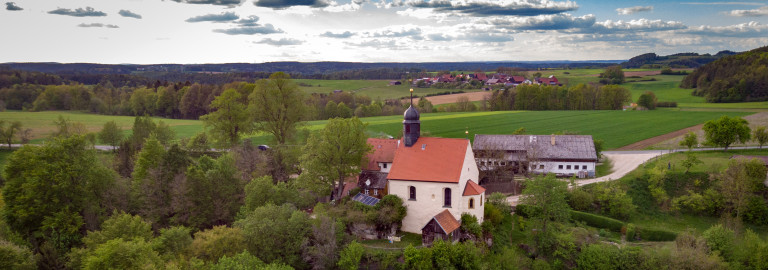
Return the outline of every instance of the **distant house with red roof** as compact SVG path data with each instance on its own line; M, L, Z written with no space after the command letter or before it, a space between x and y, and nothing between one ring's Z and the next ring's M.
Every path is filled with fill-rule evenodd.
M526 80L524 76L511 76L509 80L509 82L513 83L514 85L518 85L523 83Z
M536 78L536 82L539 84L546 85L561 85L558 79L553 75L552 75L547 78Z
M397 144L392 165L387 177L389 195L393 194L402 198L408 210L406 217L402 220L402 231L417 233L436 234L431 236L427 235L423 239L431 239L452 233L452 231L439 232L434 230L424 230L434 220L447 220L442 215L448 215L459 221L462 214L466 213L476 216L481 223L483 219L483 202L486 190L477 184L479 172L469 140L465 139L420 137L420 123L418 110L410 106L404 114L404 136Z

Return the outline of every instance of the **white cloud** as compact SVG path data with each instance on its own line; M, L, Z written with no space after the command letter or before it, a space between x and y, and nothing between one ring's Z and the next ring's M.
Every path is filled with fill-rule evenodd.
M756 9L746 10L733 10L729 12L727 12L728 15L742 17L755 17L768 16L768 6L763 6Z
M495 19L484 22L501 28L513 30L559 30L577 28L588 28L595 24L596 18L594 15L590 14L578 17L575 17L570 14L558 14L554 15L543 15L532 17L508 17Z
M692 27L683 33L703 36L718 37L756 38L765 38L765 35L768 34L768 25L753 21L748 23L726 26L712 26L704 25L696 27Z
M624 8L620 8L616 9L619 15L629 15L634 14L640 12L648 12L653 11L654 6L634 6L632 7Z
M650 32L676 30L688 28L682 22L676 21L649 20L647 19L637 19L639 20L624 21L620 20L616 21L609 20L601 22L596 22L592 27L580 30L581 32L606 34L615 33L619 33L626 32L624 33L639 32Z

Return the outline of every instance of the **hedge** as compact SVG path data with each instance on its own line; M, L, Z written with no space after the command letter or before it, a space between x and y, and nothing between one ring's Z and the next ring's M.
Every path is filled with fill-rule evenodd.
M624 223L618 220L611 218L584 212L576 211L572 210L570 214L572 219L577 221L581 221L592 227L608 229L615 232L621 232L621 229L624 225Z
M671 101L659 101L661 102L657 102L656 107L677 107L677 102Z
M641 240L650 241L674 241L678 235L676 233L662 230L657 230L645 228L637 228L637 233Z

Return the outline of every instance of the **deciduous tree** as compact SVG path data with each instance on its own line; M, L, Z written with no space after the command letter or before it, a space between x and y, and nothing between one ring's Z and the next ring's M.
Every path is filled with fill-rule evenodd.
M122 130L117 125L115 121L108 121L103 127L99 135L99 140L103 143L105 143L113 147L113 151L118 146L123 139L124 136Z
M763 147L762 146L768 142L768 131L766 131L766 127L764 126L758 126L760 127L756 127L753 133L754 138L758 143L760 147L761 148Z
M22 128L22 123L19 121L8 122L8 125L6 125L6 121L0 120L0 140L8 144L9 149L10 148L14 137L17 133L21 132Z
M220 146L231 147L238 143L242 134L251 132L253 127L251 120L248 115L247 106L239 101L241 99L240 94L236 89L228 89L219 96L214 99L210 106L214 111L201 117L204 122L205 127L209 129L211 136Z
M539 176L534 179L527 182L526 187L523 191L522 203L532 206L539 210L531 217L538 228L539 232L535 237L538 247L548 254L555 251L551 249L556 245L556 231L555 227L550 225L551 222L560 222L568 220L570 207L567 203L568 183L557 179L552 173L545 176Z
M739 117L732 118L727 116L723 116L716 120L711 120L706 122L703 127L706 134L706 139L708 143L712 145L724 147L724 151L727 151L730 145L736 142L745 143L750 140L751 133L747 121Z
M367 136L365 132L366 124L362 123L357 117L347 119L341 119L337 118L329 120L325 127L317 133L311 134L308 142L304 148L304 153L301 158L302 167L310 174L324 180L329 188L336 186L336 193L333 198L340 198L342 194L344 179L359 172L362 159L372 150L371 146L367 143Z
M285 144L296 132L297 125L305 118L306 107L304 103L304 95L302 90L291 80L289 75L282 72L278 72L273 74L267 79L260 80L256 82L256 87L249 98L250 103L249 108L257 129L271 134L276 143L281 144Z
M698 145L698 137L696 133L692 131L691 131L684 136L683 140L678 143L680 144L678 145L687 147L689 151L694 147Z
M11 229L30 239L48 241L61 252L78 243L85 228L95 228L97 220L83 217L97 217L101 211L99 204L99 197L115 178L114 172L105 167L99 160L96 153L89 147L84 137L75 135L67 138L56 138L48 141L41 147L25 146L14 152L9 159L5 169L5 177L7 181L2 192L5 203L4 218Z

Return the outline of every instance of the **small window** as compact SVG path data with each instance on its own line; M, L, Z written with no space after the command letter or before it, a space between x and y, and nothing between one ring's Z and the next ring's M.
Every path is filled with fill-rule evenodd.
M480 206L483 206L483 200L484 202L483 195L481 195L480 202Z
M571 169L571 165L567 165L566 168L566 169L570 170Z
M410 125L405 125L405 133L410 133Z
M474 209L474 200L475 199L471 198L469 200L468 206L469 204L469 209Z
M499 164L501 166L506 166L506 164L507 166L506 161L500 161Z
M364 190L364 194L369 195L369 191L370 190L366 189Z
M587 168L587 166L586 165L582 165L582 170L586 170Z
M374 191L374 195L378 195L378 189L377 189L372 190Z
M413 186L409 186L409 200L416 200L416 188Z
M387 163L383 163L383 168L387 168L388 164Z
M451 207L451 189L449 188L445 188L444 191L444 207Z
M563 165L558 165L558 169L563 169Z
M544 169L544 165L539 165L539 169Z

